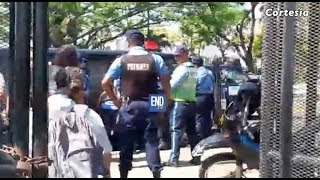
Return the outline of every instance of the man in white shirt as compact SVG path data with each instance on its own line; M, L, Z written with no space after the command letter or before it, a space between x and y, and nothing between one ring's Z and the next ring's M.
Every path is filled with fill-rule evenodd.
M55 119L54 116L59 112L64 111L69 112L75 106L77 106L73 100L69 98L70 88L69 89L70 82L68 79L68 75L64 69L62 69L57 72L55 79L58 89L56 93L48 98L48 114L50 119ZM103 160L104 168L108 171L110 171L111 156L112 148L110 141L101 118L100 118L99 114L92 110L93 109L88 108L85 115L85 119L87 120L90 127L96 139L99 144L103 149ZM49 128L53 122L50 120L49 123ZM48 146L52 145L49 141Z

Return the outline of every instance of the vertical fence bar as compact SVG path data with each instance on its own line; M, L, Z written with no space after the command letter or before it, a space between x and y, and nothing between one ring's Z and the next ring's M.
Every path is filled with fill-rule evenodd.
M13 94L12 103L14 103L14 117L12 122L13 128L13 137L14 145L17 151L22 155L28 155L29 150L28 146L29 138L28 140L29 128L29 111L30 89L30 27L31 15L30 2L16 2L16 18L15 31L16 33L14 46L15 48L14 61L14 65L15 81L13 81Z
M284 44L283 55L282 68L283 66L282 72L281 95L281 112L280 117L281 115L280 128L280 177L285 178L291 178L292 174L292 165L291 161L292 157L292 115L293 93L293 70L294 66L295 38L295 18L290 16L285 17L284 36ZM285 9L289 11L292 10L294 11L296 8L296 2L285 2Z
M34 21L33 48L34 46L33 57L33 137L33 157L42 156L47 156L48 133L47 110L47 94L48 90L47 73L47 57L48 28L48 16L47 14L48 2L33 2L34 14ZM40 177L44 175L40 172L36 172L34 168L32 172L33 177ZM41 169L42 172L47 172L47 168L48 167L42 167L46 169Z
M15 79L14 66L14 59L15 59L14 55L15 51L14 53L15 29L15 4L14 2L10 2L9 9L9 18L10 16L9 25L9 49L8 64L9 74L8 78L9 94L9 119L10 117L11 121L15 121L11 119L15 119L14 114L15 105L13 102L14 97L15 99L14 92L14 83ZM9 133L10 137L12 135L11 131L10 129ZM10 144L12 143L12 139L9 141L11 141ZM9 127L10 127L11 130L11 124Z

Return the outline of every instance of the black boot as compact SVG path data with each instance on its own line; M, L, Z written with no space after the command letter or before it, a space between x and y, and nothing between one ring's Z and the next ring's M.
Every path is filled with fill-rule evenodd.
M160 142L159 147L160 150L169 150L171 148L169 144L164 142Z
M128 171L122 170L120 170L120 178L127 178L128 175Z
M155 172L153 172L153 178L161 178L161 172L159 171Z
M188 162L194 165L200 165L201 163L201 157L200 156L198 157L194 157Z

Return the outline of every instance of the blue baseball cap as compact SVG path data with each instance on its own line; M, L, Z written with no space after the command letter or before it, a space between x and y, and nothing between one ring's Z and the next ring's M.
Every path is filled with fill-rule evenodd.
M184 53L188 54L189 53L189 49L185 46L183 45L179 45L177 46L176 46L173 52L174 55L180 55Z

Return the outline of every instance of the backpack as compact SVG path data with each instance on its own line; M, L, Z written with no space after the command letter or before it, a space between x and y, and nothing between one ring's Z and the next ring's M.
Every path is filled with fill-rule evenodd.
M64 112L62 111L53 115L56 117L50 117L49 122L49 147L48 151L49 157L53 162L49 167L49 178L95 178L103 174L102 150L103 150L96 140L85 118L85 115L88 109L87 105L74 105L73 109L69 112Z

